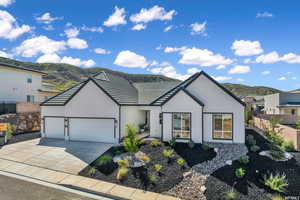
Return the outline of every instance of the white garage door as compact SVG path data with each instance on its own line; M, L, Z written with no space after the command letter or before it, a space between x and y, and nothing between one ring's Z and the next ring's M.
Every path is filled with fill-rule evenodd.
M64 139L65 138L64 133L64 118L58 118L46 117L45 120L45 136L48 138Z
M114 143L114 120L112 119L86 119L70 118L69 121L69 134L70 140L77 141L86 141L97 142Z

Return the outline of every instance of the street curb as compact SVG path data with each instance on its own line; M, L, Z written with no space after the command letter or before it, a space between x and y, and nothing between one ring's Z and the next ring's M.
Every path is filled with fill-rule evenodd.
M18 175L14 173L7 172L0 170L0 175L2 175L18 179L25 181L30 182L48 187L64 191L72 193L97 200L112 200L111 198L107 197L102 197L98 195L74 189L60 185L47 182L32 178L30 178L26 176Z

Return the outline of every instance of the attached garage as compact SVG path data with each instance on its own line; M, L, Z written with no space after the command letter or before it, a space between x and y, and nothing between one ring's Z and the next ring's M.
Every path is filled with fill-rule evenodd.
M65 137L64 120L65 120L64 117L45 117L44 120L44 129L45 137L49 138L60 139L64 139Z
M96 118L92 119L86 118L69 118L69 139L73 141L90 141L97 142L114 143L116 134L115 133L115 119L106 119Z

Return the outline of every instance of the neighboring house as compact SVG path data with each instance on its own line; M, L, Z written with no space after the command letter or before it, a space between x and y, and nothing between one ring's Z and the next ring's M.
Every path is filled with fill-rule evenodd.
M282 92L284 93L278 93L264 96L264 103L265 101L264 109L266 114L278 114L287 115L300 116L300 94L296 93Z
M20 66L13 65L9 64L0 63L0 102L14 102L12 103L21 102L40 102L41 100L40 96L39 91L42 87L42 76L46 74L39 71L33 70Z
M54 86L52 84L46 83L42 83L42 85L41 89L38 90L39 95L41 102L42 102L49 99L49 98L59 94L61 91L53 89Z
M105 72L102 72L82 82L41 104L42 107L43 129L42 133L43 137L64 139L68 140L116 143L120 142L125 135L126 124L149 124L149 132L150 136L160 138L164 141L168 141L172 139L185 142L191 140L197 143L208 142L241 143L245 143L244 110L244 103L203 71L195 74L185 81L176 84L167 82L154 83L134 84L122 77Z
M257 96L253 95L249 95L241 98L241 100L246 103L245 104L250 106L253 111L261 111L264 107L264 96Z

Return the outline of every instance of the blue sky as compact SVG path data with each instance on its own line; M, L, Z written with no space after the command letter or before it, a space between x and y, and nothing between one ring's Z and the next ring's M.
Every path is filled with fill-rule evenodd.
M99 66L130 73L145 73L162 74L167 76L184 80L192 74L200 70L204 70L218 81L244 84L269 86L284 90L289 90L300 88L300 27L300 2L295 0L253 0L249 1L227 0L191 0L187 1L177 0L154 1L146 0L133 1L117 0L104 1L94 0L85 1L77 0L0 0L0 56L8 57L23 61L69 63L85 68Z

